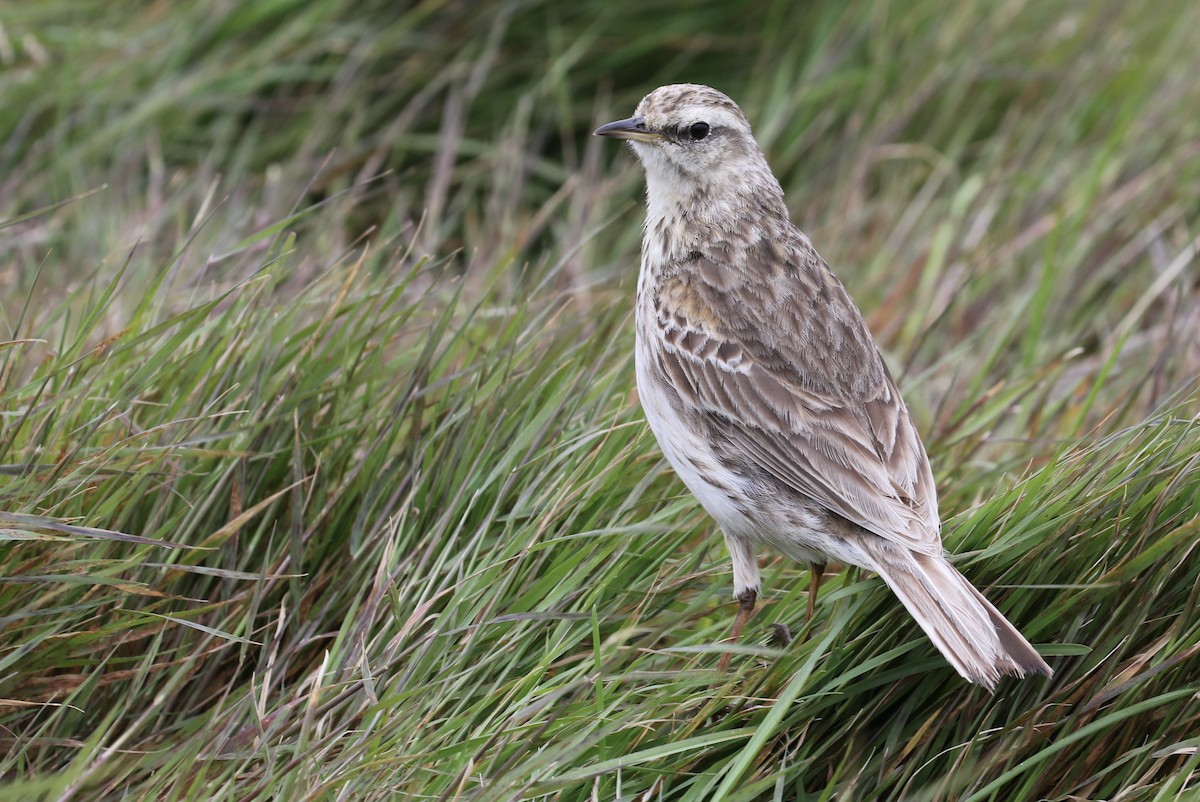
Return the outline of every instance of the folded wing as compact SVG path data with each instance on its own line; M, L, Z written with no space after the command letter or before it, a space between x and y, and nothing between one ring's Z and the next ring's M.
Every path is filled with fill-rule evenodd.
M777 481L876 535L922 553L941 554L936 494L928 459L898 391L847 292L813 252L804 252L802 241L790 252L777 246L747 254L693 254L689 264L659 286L654 298L661 369L685 403L708 414L717 434ZM720 257L758 259L754 271L731 269ZM735 308L722 300L738 281ZM810 262L802 271L795 266L806 259Z

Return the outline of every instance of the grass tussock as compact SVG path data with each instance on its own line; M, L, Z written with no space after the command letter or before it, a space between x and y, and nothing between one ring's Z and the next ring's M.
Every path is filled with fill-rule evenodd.
M143 4L136 15L94 2L20 4L0 18L0 799L418 799L438 800L1177 799L1200 789L1200 559L1200 287L1196 280L1197 219L1200 20L1194 5L958 4L704 4L684 15L670 4L484 2L473 6L291 1L268 4ZM1005 681L994 696L960 682L877 579L845 570L828 579L809 623L804 568L764 554L767 599L727 675L715 669L732 616L727 559L712 526L663 465L632 394L631 304L640 232L640 180L632 159L585 135L660 83L710 82L741 100L787 191L793 214L858 298L926 436L941 489L946 541L962 568L1049 658L1054 680ZM770 622L788 623L797 639L784 649L771 641Z

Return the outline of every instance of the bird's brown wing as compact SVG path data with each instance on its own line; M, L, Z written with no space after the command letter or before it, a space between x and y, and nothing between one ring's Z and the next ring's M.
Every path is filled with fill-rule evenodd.
M704 254L694 254L671 277L660 283L653 297L657 322L645 333L660 340L655 349L665 378L689 408L705 413L715 448L733 463L749 461L784 485L882 538L924 553L941 553L936 493L928 458L892 378L889 375L862 319L844 289L813 252L757 254L759 269L738 269ZM777 257L763 266L763 255Z

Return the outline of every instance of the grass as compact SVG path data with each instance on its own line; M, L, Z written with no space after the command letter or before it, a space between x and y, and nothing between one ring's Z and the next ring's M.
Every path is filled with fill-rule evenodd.
M456 5L283 1L268 4L24 3L0 15L0 570L0 800L139 799L485 800L1178 799L1200 789L1200 561L1200 296L1195 267L1200 172L1197 8L1182 0L1150 6L1052 3L701 4L685 15L672 4L483 2L468 16ZM941 488L944 537L962 569L1039 647L1057 672L1053 680L1005 681L994 696L960 681L876 578L844 570L826 580L813 621L805 622L806 569L764 554L767 597L727 675L715 669L733 613L727 558L713 527L662 462L633 396L631 311L639 238L641 181L631 156L586 135L658 84L682 79L716 84L744 104L801 224L859 300L925 436ZM798 638L786 649L770 643L770 622L788 622Z

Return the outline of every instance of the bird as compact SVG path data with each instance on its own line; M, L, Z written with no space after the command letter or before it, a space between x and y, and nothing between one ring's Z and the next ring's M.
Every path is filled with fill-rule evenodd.
M646 208L635 315L635 382L645 417L668 463L721 529L731 559L735 599L740 603L730 638L737 641L762 591L757 555L760 546L811 566L810 616L822 568L830 561L878 573L958 674L992 692L1003 675L1052 674L1052 669L1015 627L950 563L942 544L936 487L929 459L894 379L849 293L790 217L782 189L739 106L722 92L700 84L672 84L646 94L631 117L601 125L594 135L627 141L644 169Z

